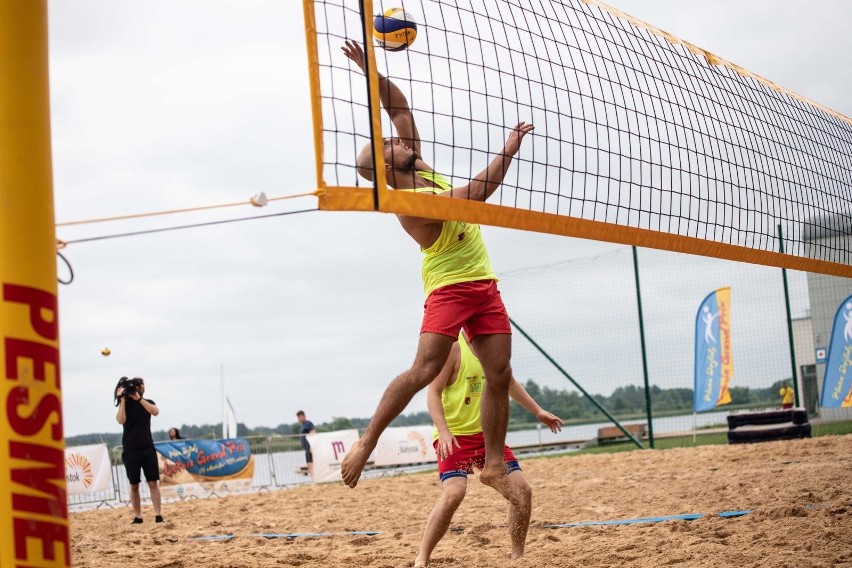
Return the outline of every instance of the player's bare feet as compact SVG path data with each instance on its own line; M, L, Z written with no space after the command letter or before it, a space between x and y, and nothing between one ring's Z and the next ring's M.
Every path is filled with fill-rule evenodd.
M344 484L352 488L356 486L372 450L365 445L362 440L358 440L350 449L346 454L341 464L341 473Z
M511 503L522 503L523 497L522 489L510 482L504 466L501 461L496 467L490 467L487 465L482 471L479 476L481 482L493 488Z
M495 467L486 466L480 474L479 478L482 483L493 488L507 499L511 501L510 497L511 495L510 491L511 489L505 468L502 462Z

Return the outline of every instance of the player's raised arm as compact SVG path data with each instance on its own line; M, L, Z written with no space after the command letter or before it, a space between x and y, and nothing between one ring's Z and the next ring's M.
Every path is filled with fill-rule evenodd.
M379 94L381 104L389 116L397 132L398 137L418 154L421 154L421 140L408 100L399 88L392 80L377 72L379 79ZM365 58L363 50L360 44L352 40L347 40L341 49L347 57L355 63L365 73Z
M514 156L519 151L523 138L535 128L532 124L521 122L511 131L502 150L483 171L473 178L469 184L455 188L451 191L442 193L442 198L446 196L480 201L486 201L502 183Z

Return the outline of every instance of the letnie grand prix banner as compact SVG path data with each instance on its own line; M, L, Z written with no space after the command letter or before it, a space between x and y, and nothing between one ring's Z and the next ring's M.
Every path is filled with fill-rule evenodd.
M820 406L825 408L852 407L852 296L848 296L840 305L835 315L825 370Z
M251 486L254 472L254 460L247 441L242 438L217 440L174 440L166 442L157 442L155 446L158 453L161 492L164 498L175 498L202 497L214 492L218 495L249 490Z
M696 317L695 340L694 411L699 412L706 411L731 402L729 386L733 373L733 365L730 324L730 287L717 290L708 295L701 304Z

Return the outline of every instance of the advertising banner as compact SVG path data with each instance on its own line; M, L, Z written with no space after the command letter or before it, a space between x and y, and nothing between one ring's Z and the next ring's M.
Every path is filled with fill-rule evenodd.
M415 464L437 463L437 457L432 442L433 426L417 426L415 427L395 427L386 429L382 434L373 455L375 466L391 466Z
M106 444L90 445L73 447L65 449L65 469L68 495L79 494L92 494L112 490L111 466Z
M229 493L246 491L251 488L254 471L254 459L251 454L248 442L243 438L215 440L176 440L155 443L158 455L160 474L160 485L163 498L176 498L203 497L213 493L220 495Z
M730 287L717 290L708 295L701 304L696 317L695 338L694 411L699 412L706 411L731 402L729 387L733 372L733 365L730 323Z
M352 429L333 432L312 434L306 437L311 449L313 460L313 481L318 483L323 482L341 481L340 466L345 454L359 438L358 429Z
M835 315L824 376L820 406L825 408L852 407L852 294L842 302Z

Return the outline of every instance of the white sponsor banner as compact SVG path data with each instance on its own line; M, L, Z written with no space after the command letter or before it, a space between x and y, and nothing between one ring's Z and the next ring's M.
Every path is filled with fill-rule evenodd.
M373 454L375 466L390 466L414 464L437 463L437 457L432 442L433 426L417 426L415 427L400 427L388 428L381 434L376 448Z
M306 437L311 449L313 460L313 482L321 482L340 481L342 478L340 472L340 465L346 453L359 438L358 429L313 434Z
M66 448L65 453L65 471L68 494L91 494L110 490L112 486L110 463L106 444L91 445Z

